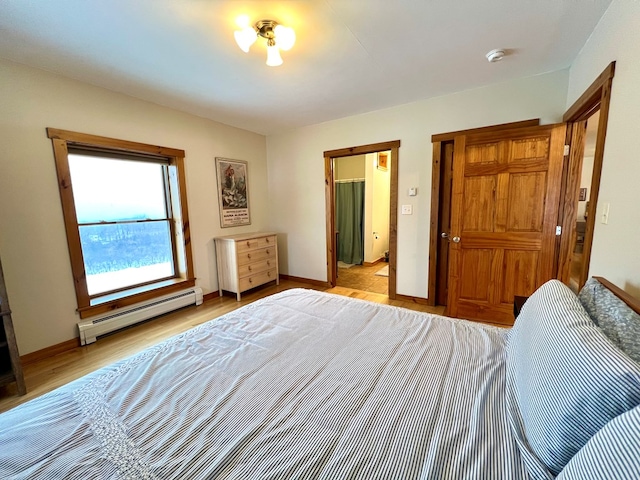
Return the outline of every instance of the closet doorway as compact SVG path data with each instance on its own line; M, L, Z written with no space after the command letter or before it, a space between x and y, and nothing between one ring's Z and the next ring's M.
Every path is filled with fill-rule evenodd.
M398 149L401 142L395 141L324 152L325 169L327 224L327 268L329 283L333 286L341 286L390 296L395 299L396 281L395 261L396 257L397 193Z

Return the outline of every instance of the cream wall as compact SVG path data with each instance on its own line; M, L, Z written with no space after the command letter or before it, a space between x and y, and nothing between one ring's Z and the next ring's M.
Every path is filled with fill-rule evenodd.
M640 187L640 136L638 132L638 117L640 113L640 1L614 0L578 56L570 68L567 107L571 105L605 68L612 60L617 62L613 81L600 191L589 275L604 276L634 295L640 295ZM602 209L607 202L610 206L608 225L601 223Z
M334 164L334 176L335 180L365 179L365 155L356 155L358 156L341 157L337 159Z
M306 127L267 137L270 228L280 233L281 245L287 245L280 255L282 273L326 282L326 252L324 172L323 151L400 139L399 160L399 205L408 204L413 205L413 215L398 215L397 293L424 298L427 292L431 167L432 156L431 134L540 117L544 124L560 121L565 108L569 72L565 70L489 86ZM419 194L415 197L408 197L408 187L418 187Z
M24 354L77 337L76 303L51 145L44 128L51 127L182 149L186 151L186 170L192 246L197 283L207 293L217 290L213 236L266 229L268 225L266 149L265 137L41 71L0 60L0 140L2 147L0 186L0 250L20 353ZM249 180L252 226L222 230L219 223L215 168L215 156L247 160L249 164Z
M389 246L390 188L390 176L391 160L388 160L388 170L381 170L377 168L377 154L368 154L367 161L371 169L371 202L367 204L370 205L371 217L371 226L368 232L371 240L369 251L369 258L368 262L374 262L384 257L384 252L388 250ZM390 150L386 153L390 156ZM376 232L375 237L372 232Z
M388 250L389 212L389 194L390 170L384 171L377 168L377 152L365 155L366 174L365 197L364 240L364 262L372 263L384 257L384 251Z

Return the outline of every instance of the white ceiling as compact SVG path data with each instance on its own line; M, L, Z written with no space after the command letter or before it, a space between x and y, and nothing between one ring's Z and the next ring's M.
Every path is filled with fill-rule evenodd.
M40 68L152 102L263 134L269 134L498 82L568 68L612 0L255 0L0 0L0 57ZM256 43L247 55L234 42L235 18L244 12L254 20L272 19L295 29L298 41L291 51L281 53L285 63L279 67L265 66L265 47ZM493 48L507 48L509 55L501 62L489 64L484 55Z

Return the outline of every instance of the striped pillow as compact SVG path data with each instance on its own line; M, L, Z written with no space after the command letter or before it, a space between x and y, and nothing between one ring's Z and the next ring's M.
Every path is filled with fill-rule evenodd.
M635 480L640 479L640 407L636 408L617 417L604 426L571 460L558 476L556 480Z
M594 324L574 294L559 281L552 280L540 287L526 302L508 338L507 353L507 398L511 425L525 462L534 477L557 475L594 434L612 419L640 404L640 366L621 352Z

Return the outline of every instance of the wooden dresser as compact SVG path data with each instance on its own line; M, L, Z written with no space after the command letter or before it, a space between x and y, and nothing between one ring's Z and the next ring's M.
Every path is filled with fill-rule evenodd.
M17 387L18 394L22 395L26 394L26 387L16 341L5 283L1 263L0 264L0 386L15 382Z
M222 297L223 290L236 293L237 300L241 300L241 293L258 286L275 280L277 285L279 284L277 243L276 234L271 232L232 235L214 238L215 242L218 271L219 292Z

